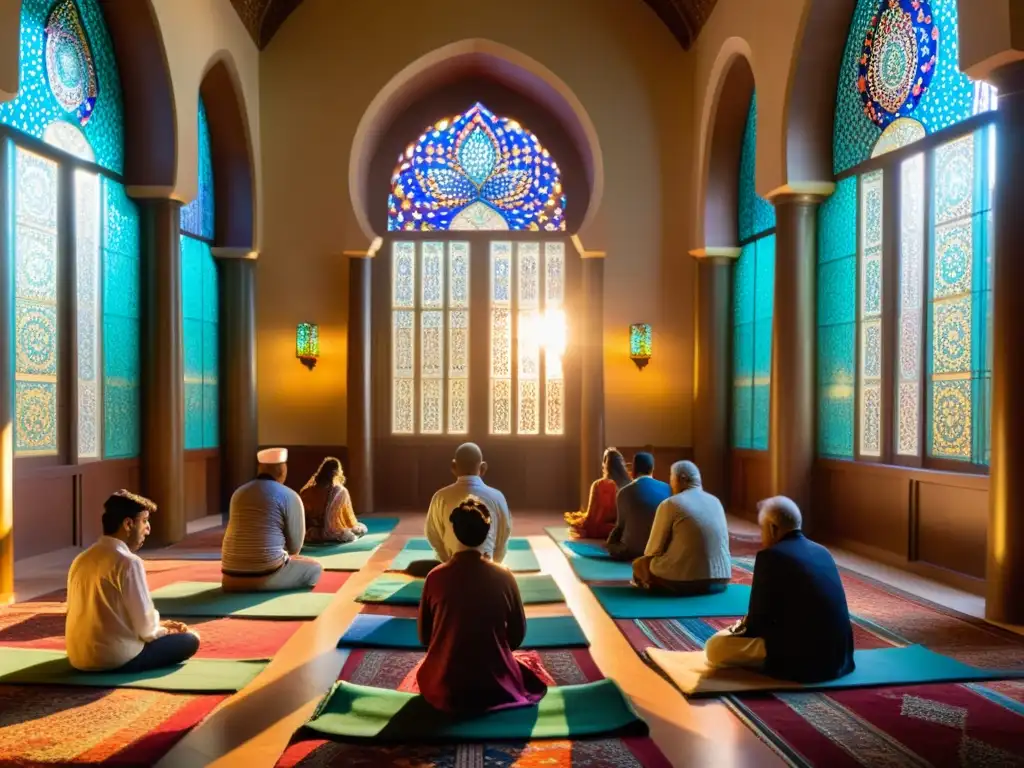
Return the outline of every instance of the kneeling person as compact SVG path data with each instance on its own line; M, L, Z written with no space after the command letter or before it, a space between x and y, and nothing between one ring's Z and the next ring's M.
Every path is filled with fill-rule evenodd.
M67 592L66 642L69 661L74 668L83 671L141 672L174 665L189 659L197 652L200 643L198 635L181 622L161 620L149 593L143 562L135 553L142 545L150 530L149 517L157 507L149 500L121 489L106 500L102 517L103 535L96 543L76 557L69 570Z
M844 676L854 670L852 630L845 593L836 564L827 549L807 539L801 531L801 514L795 503L786 497L775 497L759 504L759 520L764 548L756 556L748 615L734 626L711 637L705 646L708 663L713 666L745 666L761 668L772 677L804 683L822 682Z
M487 559L478 549L486 539L491 526L490 511L480 500L470 496L450 513L450 522L460 546L448 562L437 567L427 575L420 604L418 625L420 642L427 647L427 654L417 673L417 680L422 696L433 708L446 712L471 714L536 704L546 693L546 685L529 669L515 659L512 652L524 641L526 626L525 612L516 581L511 572Z
M236 490L230 501L229 519L222 546L222 586L225 592L273 591L313 587L319 579L323 569L320 563L313 559L299 556L305 537L305 515L303 503L298 493L284 485L287 474L287 449L266 449L258 453L259 471L257 478Z

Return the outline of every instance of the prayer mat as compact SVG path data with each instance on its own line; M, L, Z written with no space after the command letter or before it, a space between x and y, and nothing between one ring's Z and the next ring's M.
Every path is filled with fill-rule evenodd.
M313 593L307 590L243 593L225 593L218 582L176 582L153 592L152 597L157 610L165 616L184 617L227 617L279 619L312 619L320 615L333 600L333 595Z
M372 740L381 743L423 743L453 741L473 742L508 739L553 739L617 734L646 735L648 728L614 682L608 679L582 685L549 688L543 699L535 706L503 710L469 718L452 717L433 709L419 695L358 685L343 681L337 683L305 727L309 730L332 738Z
M356 601L366 603L381 603L397 605L418 605L423 591L424 579L414 579L405 575L393 574L385 574L378 577L368 585ZM523 604L564 603L564 596L552 577L546 575L516 575L516 579Z
M375 518L367 517L362 520L367 526L367 534L352 542L309 545L302 547L301 555L318 560L326 571L357 571L364 567L382 543L388 538L399 523L399 518L385 517Z
M0 653L0 684L69 685L109 688L125 687L167 691L194 692L236 692L252 681L266 666L266 661L252 660L211 660L193 659L176 666L147 672L131 673L107 672L80 672L71 667L64 652L33 649L19 649L9 648Z
M524 538L511 538L508 543L508 548L503 563L507 567L514 572L536 572L540 570L540 565L531 547L529 540ZM404 571L417 561L434 561L434 552L427 539L422 537L417 537L409 540L388 567L388 571Z
M592 592L610 616L617 619L713 617L726 616L742 616L746 614L750 596L750 587L742 584L729 584L725 591L713 594L683 597L657 595L633 586L602 586L592 587Z
M211 713L228 696L220 694L197 695L125 688L109 689L55 686L25 686L1 685L0 690L0 766L78 766L91 765L139 767L155 765L177 742Z
M366 648L391 648L414 649L424 647L418 642L417 619L368 614L358 614L339 642L337 647ZM590 644L574 616L528 618L525 638L521 647L525 649L586 647Z
M1013 670L986 670L971 666L928 650L919 645L854 651L855 671L838 679L810 684L801 684L772 678L752 670L733 668L716 669L708 667L703 651L683 652L650 648L646 653L650 661L657 667L688 697L718 696L761 692L838 690L855 688L957 682L976 682L989 680L1024 677L1024 667Z

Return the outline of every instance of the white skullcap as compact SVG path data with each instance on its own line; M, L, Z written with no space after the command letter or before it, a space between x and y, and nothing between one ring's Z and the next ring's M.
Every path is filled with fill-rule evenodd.
M288 451L284 448L269 448L257 452L257 459L260 464L269 465L286 463L288 458Z

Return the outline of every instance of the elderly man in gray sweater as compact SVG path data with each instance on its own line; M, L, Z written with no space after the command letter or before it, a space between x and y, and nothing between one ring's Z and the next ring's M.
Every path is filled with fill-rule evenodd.
M698 468L691 461L679 461L671 467L671 483L673 495L659 505L644 556L633 562L634 584L645 589L677 595L694 595L723 591L732 577L727 523L723 506L717 498L703 490Z
M273 448L258 452L259 471L255 479L237 489L231 498L229 520L222 544L222 589L231 592L276 591L315 586L320 577L323 567L315 560L299 556L305 534L304 505L296 492L284 485L287 473L287 449Z

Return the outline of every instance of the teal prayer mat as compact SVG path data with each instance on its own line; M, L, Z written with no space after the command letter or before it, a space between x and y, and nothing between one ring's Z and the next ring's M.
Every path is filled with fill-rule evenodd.
M524 538L511 538L508 543L507 552L502 564L514 572L535 572L540 570L540 565L531 547L529 540ZM427 539L422 537L417 537L409 540L388 567L388 571L405 571L412 563L422 561L436 561L435 554Z
M709 668L703 651L689 652L675 652L651 648L645 654L687 697L704 697L790 691L813 691L960 682L976 682L1024 678L1024 668L997 670L977 668L929 650L919 644L910 646L854 651L855 670L849 674L831 681L803 684L771 678L755 670L738 668Z
M610 616L617 619L671 619L713 617L741 617L747 614L751 589L749 585L729 584L724 592L684 597L653 594L643 589L631 586L596 586L591 588L595 596Z
M539 739L568 739L603 736L647 735L647 724L639 717L614 681L606 679L588 684L550 688L537 705L498 711L475 716L451 716L435 710L419 695L338 681L305 728L328 738L370 740L377 743L482 742L524 741Z
M314 593L308 590L240 593L222 591L221 583L183 581L168 585L153 592L152 596L156 609L165 616L188 617L236 617L270 619L312 619L320 615L327 607L335 596L330 593Z
M156 670L129 673L115 672L79 672L72 667L64 652L38 649L4 648L0 654L0 684L49 685L66 685L111 688L134 688L174 692L208 693L223 692L237 692L250 683L266 666L266 660L230 660L192 659L180 664Z
M546 533L557 543L579 579L585 582L609 582L622 581L629 582L632 578L632 561L618 561L612 559L603 543L599 540L582 540L572 539L567 528L562 525L545 528Z
M344 571L357 571L367 564L373 554L390 535L399 522L399 518L387 517L376 518L368 517L361 520L367 527L367 534L352 542L345 543L311 544L303 547L300 554L318 560L325 570Z
M400 605L418 605L422 595L424 579L417 579L401 574L383 574L369 584L357 600L364 603L378 603ZM564 596L552 577L545 574L529 574L515 576L524 604L564 603Z
M338 647L363 648L424 649L419 640L416 619L372 614L358 614L338 643ZM579 624L573 616L527 618L526 633L521 649L564 648L588 647L589 643Z

